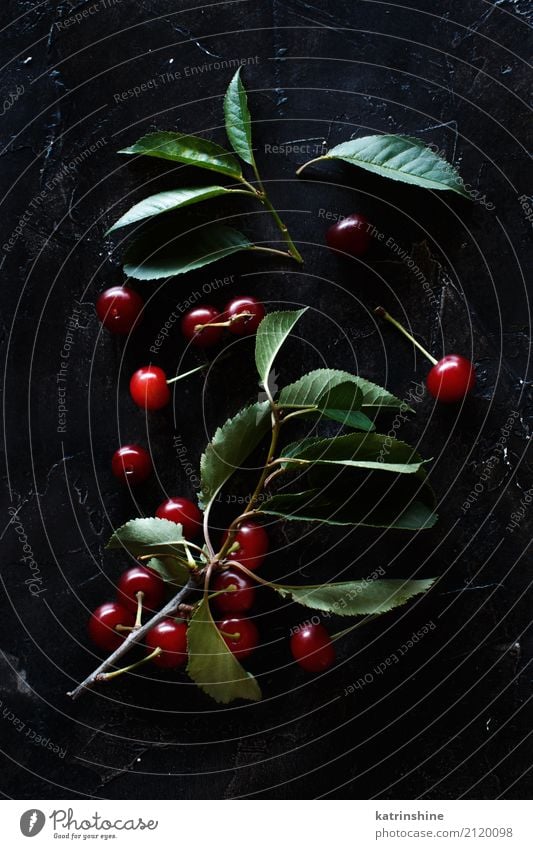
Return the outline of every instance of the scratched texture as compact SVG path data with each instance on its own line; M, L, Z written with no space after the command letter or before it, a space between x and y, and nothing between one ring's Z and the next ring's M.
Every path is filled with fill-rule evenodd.
M3 306L0 323L5 358L2 588L0 692L1 793L15 798L232 798L236 797L439 798L529 797L531 789L531 560L527 552L533 513L525 499L531 484L530 317L525 278L531 211L526 135L530 81L525 70L532 9L526 0L444 2L355 0L231 2L207 5L171 0L69 3L2 2L2 48L1 196ZM251 292L272 303L312 304L301 330L312 335L313 348L291 342L283 380L321 363L354 368L403 396L426 369L402 338L374 323L371 308L380 302L405 317L433 352L458 350L475 357L479 386L462 411L434 408L425 395L402 432L433 459L432 478L441 503L436 530L416 537L277 528L272 543L281 548L264 573L299 580L365 576L382 564L390 575L442 575L438 589L404 614L370 626L341 643L339 666L316 682L290 666L286 635L302 611L271 609L271 599L261 598L259 627L272 644L249 665L261 678L265 701L222 711L182 678L133 676L72 703L64 694L97 663L85 634L87 611L108 597L124 563L102 551L111 528L139 513L151 514L165 492L194 493L172 445L177 434L196 465L208 431L257 392L245 340L211 378L204 422L195 379L180 388L172 412L146 418L128 401L127 376L142 363L169 310L207 282L233 275L232 284L210 298L222 306L230 293ZM178 128L223 141L220 101L232 71L213 67L217 60L258 57L243 70L253 111L258 162L307 262L302 270L267 260L240 258L159 286L139 285L149 304L145 325L127 345L101 333L92 308L97 291L123 280L118 256L102 233L129 202L160 188L210 179L154 163L126 162L114 153L149 128ZM367 132L402 132L425 138L455 162L481 202L443 198L337 165L323 166L299 182L293 172L310 154L274 152L268 144L330 145ZM326 222L320 209L343 215L360 209L413 258L432 289L430 299L402 259L376 241L366 264L337 260L323 247ZM117 443L149 439L159 473L132 498L111 479L108 460ZM375 671L427 622L436 627L381 675ZM184 348L177 332L158 353L156 362L173 371ZM64 377L68 412L58 433L58 380L65 341L70 345ZM249 216L248 229L276 239L265 216ZM496 448L510 413L514 413L502 451ZM220 505L219 522L229 518L231 505ZM126 90L145 84L145 92L129 97Z

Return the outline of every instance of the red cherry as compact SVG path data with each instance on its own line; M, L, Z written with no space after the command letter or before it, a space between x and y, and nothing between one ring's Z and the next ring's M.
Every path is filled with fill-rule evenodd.
M123 446L116 450L112 457L111 466L113 475L121 481L130 485L136 485L145 481L154 469L150 455L147 450L136 444L132 444Z
M311 672L322 672L332 666L335 660L335 649L327 631L321 624L311 624L302 628L293 634L290 641L290 647L293 657L304 670Z
M353 214L334 224L326 232L326 242L331 249L356 257L362 256L367 252L371 238L369 231L370 227L368 219L364 215Z
M474 388L476 380L474 365L466 358L459 355L452 354L444 357L431 369L426 378L426 385L431 395L439 401L449 403L460 401Z
M217 575L213 585L214 592L222 592L222 594L215 597L214 602L219 611L223 613L240 613L248 611L254 604L256 589L255 583L237 571L227 570Z
M209 305L205 305L196 308L190 311L183 316L181 324L181 329L183 334L195 347L206 348L216 345L220 340L223 331L223 327L206 327L199 331L195 330L197 326L220 321L221 317L217 309Z
M224 640L229 648L239 661L251 655L258 643L259 639L259 635L255 624L247 618L235 617L223 621L218 623L218 627L222 634Z
M476 378L474 366L468 359L456 354L448 355L437 362L431 354L404 328L402 324L392 317L383 307L379 306L373 311L376 315L392 324L418 348L433 365L425 380L428 390L433 397L442 402L447 403L456 402L463 399L475 386Z
M160 606L165 596L165 585L162 579L152 570L141 565L137 565L129 569L122 574L117 585L117 600L126 608L136 611L138 604L137 593L142 592L143 596L142 601L143 609L154 610Z
M89 635L93 643L101 649L105 651L112 652L120 645L124 638L126 632L122 633L115 630L116 626L121 625L132 627L134 625L135 617L133 613L122 605L116 602L108 602L103 604L94 610L89 620L88 627Z
M130 393L133 400L138 406L148 410L157 410L162 408L168 404L170 400L170 393L165 372L160 368L156 366L145 366L136 371L132 376L130 382Z
M254 333L265 315L265 309L262 303L252 297L241 297L231 301L225 308L224 313L224 318L230 321L228 328L230 332L236 335L250 335ZM249 313L250 315L239 319L235 319L242 313Z
M96 310L98 317L104 326L111 332L124 335L130 332L140 321L144 303L140 295L133 290L125 287L116 286L108 289L101 293L96 302Z
M269 541L267 533L261 525L250 522L243 522L234 537L233 542L239 543L239 549L229 555L229 559L235 560L250 570L253 571L259 568L264 560L269 548ZM224 536L223 542L227 539L227 531Z
M171 619L164 619L147 632L146 639L146 645L152 651L159 646L163 651L151 661L156 665L163 668L176 668L184 665L187 659L187 625L182 622L178 623Z
M188 499L178 497L171 498L161 504L156 511L156 517L174 522L182 525L184 536L188 539L192 539L198 534L201 529L202 523L202 514L196 505Z

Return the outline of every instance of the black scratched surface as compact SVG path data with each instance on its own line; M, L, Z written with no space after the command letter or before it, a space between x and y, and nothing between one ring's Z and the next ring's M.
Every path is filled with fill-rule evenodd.
M0 682L1 793L14 798L315 798L527 798L531 793L531 528L531 455L530 317L526 278L532 206L527 142L532 5L524 0L426 2L251 0L206 4L165 0L86 3L4 1L1 6L1 216L3 245L25 218L12 247L2 250L3 307L0 322L5 358L3 406L6 465L3 476L1 661ZM97 664L84 632L88 611L110 596L124 562L102 550L112 528L137 514L151 515L165 493L195 493L176 455L177 434L196 465L208 433L257 392L251 360L252 341L239 341L210 374L204 406L197 377L178 386L172 410L146 417L129 400L127 378L143 363L167 314L204 284L234 276L208 299L221 307L230 295L251 292L271 305L311 304L298 340L289 343L280 381L322 364L355 369L403 397L427 368L395 332L375 324L371 309L379 302L406 319L435 355L456 350L475 358L479 385L462 410L435 408L425 395L401 433L433 459L431 476L440 501L440 522L433 531L414 536L317 530L278 526L272 534L275 549L264 575L299 580L363 577L382 565L390 575L442 575L438 588L416 604L343 640L338 667L317 680L290 666L286 634L302 610L271 609L272 599L261 596L259 626L267 645L249 665L260 677L265 701L223 710L180 676L138 675L70 702L65 693ZM102 235L115 218L142 195L169 186L207 183L209 175L119 157L114 152L153 127L199 132L223 144L222 96L233 71L213 63L257 56L244 70L253 116L258 163L273 197L305 257L305 267L242 255L183 278L138 285L148 304L145 324L126 344L102 332L92 307L98 291L123 281L118 243ZM299 181L293 173L313 152L274 152L272 145L329 145L374 131L414 134L445 152L483 202L429 193L336 164L324 164ZM365 262L339 260L325 249L322 209L338 215L361 210L414 259L431 286L431 299L402 260L376 240ZM151 445L158 473L132 497L111 479L109 459L117 444L139 440ZM66 371L66 432L58 433L58 376L64 342L77 309ZM174 372L185 348L176 331L153 361ZM374 670L430 621L435 629L380 675ZM267 217L250 213L242 227L266 240L277 238ZM495 449L510 414L514 413L504 451ZM122 94L155 78L158 83L136 97ZM222 526L235 508L224 503L215 517ZM345 689L365 676L373 680L346 696ZM461 507L478 484L482 487L467 510ZM512 531L507 527L518 510L523 517ZM183 367L202 359L187 351ZM79 23L65 23L91 8Z

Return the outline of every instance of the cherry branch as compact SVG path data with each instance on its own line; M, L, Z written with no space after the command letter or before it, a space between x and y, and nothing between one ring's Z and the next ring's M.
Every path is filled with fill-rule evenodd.
M74 700L97 683L110 667L115 665L118 660L123 656L137 643L156 625L165 618L175 612L181 603L190 595L191 591L197 587L193 579L189 581L162 609L155 613L153 617L138 629L131 631L122 644L110 655L88 676L73 690L66 694Z

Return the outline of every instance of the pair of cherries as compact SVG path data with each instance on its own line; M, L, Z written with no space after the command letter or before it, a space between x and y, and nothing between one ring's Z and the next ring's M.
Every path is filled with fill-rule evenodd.
M187 312L182 318L181 329L184 336L194 346L200 348L209 348L219 343L224 329L226 328L233 334L239 336L251 335L256 332L258 326L265 315L265 309L262 303L250 296L236 298L228 303L221 314L215 307L208 305L201 305Z
M92 642L103 651L112 652L120 645L126 633L135 628L135 613L118 599L117 601L104 603L94 611L90 617L88 629ZM156 649L161 650L149 659L160 668L178 668L185 664L187 657L187 627L185 623L166 617L147 632L145 643L151 654ZM122 575L118 585L120 598L125 597L129 599L140 592L144 593L143 604L148 609L155 605L155 598L163 600L164 587L160 590L158 582L163 583L155 573L145 567L137 566L129 570Z

